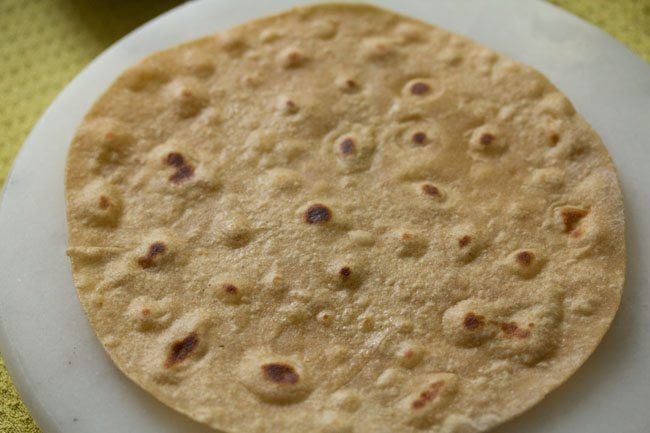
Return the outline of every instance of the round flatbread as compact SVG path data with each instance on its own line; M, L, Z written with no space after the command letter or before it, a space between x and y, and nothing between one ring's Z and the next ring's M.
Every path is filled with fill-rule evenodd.
M562 94L540 74L456 34L372 6L321 5L296 9L154 54L123 73L89 111L72 143L67 163L66 194L69 230L69 253L78 294L97 336L117 366L135 382L169 406L215 428L232 433L277 432L465 432L485 430L526 410L568 378L597 346L618 308L624 276L625 254L622 197L614 167L600 139Z

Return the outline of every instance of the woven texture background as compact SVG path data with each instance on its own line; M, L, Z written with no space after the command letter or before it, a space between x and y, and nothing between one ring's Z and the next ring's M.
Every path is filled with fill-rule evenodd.
M85 65L111 44L141 24L182 2L176 0L0 0L0 186L2 185L14 158L30 129L55 96ZM613 35L650 63L650 0L550 0L554 3L586 19ZM0 357L0 433L35 433L39 431L20 400Z

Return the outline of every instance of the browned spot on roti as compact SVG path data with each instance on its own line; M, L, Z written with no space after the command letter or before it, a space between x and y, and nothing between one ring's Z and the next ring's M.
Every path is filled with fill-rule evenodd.
M194 168L193 167L189 165L185 165L180 168L173 174L169 177L169 180L175 183L178 183L193 176L194 172Z
M430 196L436 197L440 197L441 196L440 192L438 188L432 184L428 183L426 183L421 186L422 191L426 194Z
M413 409L419 409L425 406L427 402L434 400L438 395L441 389L445 382L443 380L439 380L430 384L428 388L419 395L417 399L413 401L411 405Z
M147 254L138 258L138 263L143 269L148 268L154 265L154 259L158 256L165 253L167 250L165 243L161 242L153 242L149 247Z
M351 89L354 89L358 87L358 83L355 80L349 79L347 80L346 81L346 86Z
M352 273L352 272L350 268L351 267L345 266L339 270L339 275L344 279L346 279L350 277Z
M225 291L226 292L230 294L236 294L238 291L238 289L235 285L231 284L226 284L223 286Z
M565 207L560 210L560 214L565 227L565 233L569 233L573 231L576 227L579 222L588 214L588 210L580 208L570 207Z
M423 82L416 82L411 85L410 90L413 95L422 95L426 93L430 90L430 86L427 84Z
M579 237L583 234L583 231L581 227L579 227L575 229L571 231L572 232L568 235L572 238L575 239Z
M174 183L179 183L193 176L194 172L194 167L186 161L182 154L175 152L170 152L165 159L165 161L167 164L176 168L176 170L171 176L170 174L169 180Z
M341 153L345 154L346 155L354 153L355 147L354 140L348 137L346 137L340 142L339 146Z
M418 145L422 145L426 143L427 137L426 133L419 131L421 132L415 132L412 136L412 142Z
M273 382L281 384L296 384L299 380L299 375L292 366L284 364L278 363L271 363L262 365L262 370L264 374L265 378Z
M166 160L167 164L175 167L178 168L182 167L185 163L185 159L184 159L183 155L177 152L172 152L167 155Z
M329 209L325 206L321 204L315 204L310 206L305 213L305 218L306 222L310 224L314 224L325 223L331 219L331 213Z
M288 64L295 66L299 64L302 60L302 56L297 51L293 51L289 53L288 52L287 59Z
M559 141L560 140L560 136L556 133L554 133L550 135L549 140L549 146L551 147L555 147Z
M463 323L464 327L472 330L476 329L480 327L484 324L484 316L477 315L473 312L468 312L465 316Z
M142 315L145 316L149 316L151 313L150 309L146 308L142 310Z
M499 326L505 335L508 337L526 338L530 336L530 332L531 331L519 328L516 322L505 322L503 323L499 323Z
M515 260L521 265L526 266L530 265L534 257L533 253L528 251L521 251L515 255Z
M460 247L462 248L468 245L471 241L471 237L469 235L465 235L461 237L458 242L459 246Z
M165 363L165 367L169 368L181 362L189 357L200 341L196 332L191 332L188 336L181 340L174 342L171 348L168 358Z
M103 210L105 210L109 208L111 204L109 198L104 195L101 195L99 199L99 208Z
M487 146L491 144L494 141L495 137L493 134L487 133L485 133L480 136L479 141L482 145Z

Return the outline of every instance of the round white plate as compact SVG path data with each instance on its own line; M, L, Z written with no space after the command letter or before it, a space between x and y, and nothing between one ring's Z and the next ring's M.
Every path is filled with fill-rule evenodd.
M66 254L63 178L67 146L83 115L97 97L124 68L148 54L174 44L231 27L238 23L306 2L299 0L260 1L256 0L207 0L187 3L141 27L104 52L69 84L38 122L22 148L7 184L0 210L0 349L21 395L44 433L169 433L210 431L165 407L126 379L112 364L92 332L77 299ZM411 15L465 35L543 71L575 104L577 108L601 135L619 168L626 204L629 267L621 308L603 343L574 377L532 410L495 431L501 433L646 433L650 431L650 287L650 196L650 67L611 37L571 15L541 1L503 0L484 1L478 0L374 0L376 4Z

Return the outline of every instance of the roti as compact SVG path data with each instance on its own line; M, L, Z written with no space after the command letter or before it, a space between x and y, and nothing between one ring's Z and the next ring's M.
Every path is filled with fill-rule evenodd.
M94 331L117 367L134 382L172 408L223 432L343 432L482 432L525 411L567 379L595 349L618 309L624 277L625 259L623 204L615 168L600 139L559 90L538 72L463 37L419 21L370 6L327 4L294 9L154 54L124 72L88 111L71 145L66 168L66 196L70 255L76 289Z

